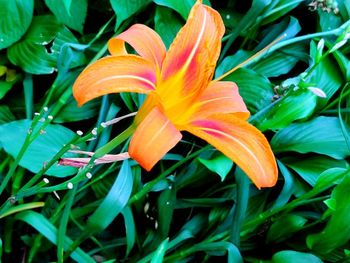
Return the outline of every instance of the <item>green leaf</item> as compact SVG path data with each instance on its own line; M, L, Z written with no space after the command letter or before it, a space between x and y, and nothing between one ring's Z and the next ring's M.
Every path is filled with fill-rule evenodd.
M9 107L4 105L0 105L0 125L3 124L10 122L15 120L15 117L10 110L10 108Z
M349 225L350 217L350 197L349 193L350 185L350 176L346 176L340 184L336 186L332 192L331 199L333 199L335 203L335 210L330 209L325 213L330 213L331 217L326 226L320 233L316 234L312 234L307 237L307 243L308 247L316 251L321 254L328 254L333 250L345 244L350 238L350 223Z
M291 168L296 172L308 183L313 187L321 174L328 169L337 167L342 168L346 168L348 165L345 160L337 160L324 156L311 156L313 157L300 159L301 158L290 158L283 161L287 166Z
M240 68L225 78L225 80L233 81L237 84L239 88L239 92L251 113L253 114L257 112L271 103L271 100L273 96L272 85L269 80L265 77L253 71L248 69Z
M0 50L10 46L21 38L27 30L31 23L34 9L34 0L10 0L12 1L4 0L0 0Z
M15 219L23 221L30 225L46 238L52 243L56 245L57 243L57 228L46 218L42 215L38 213L31 211L26 211L20 213L16 215ZM78 262L83 262L92 263L96 262L90 256L81 249L77 248L71 255L71 258ZM66 237L64 239L64 249L67 250L73 242L70 238Z
M294 68L298 61L307 56L305 49L303 44L293 44L295 45L290 45L280 49L272 53L265 58L260 60L252 65L251 68L258 73L267 77L277 77L283 74L287 74L289 72Z
M285 166L282 162L278 160L277 163L282 176L283 176L284 180L284 184L282 190L275 201L271 209L278 208L279 208L287 204L290 199L295 192L296 190L295 184L295 180L293 176L289 170Z
M37 173L43 166L48 161L67 143L75 136L75 133L68 129L60 125L55 125L49 124L42 133L29 146L19 164L34 173ZM23 144L31 124L31 120L20 120L0 125L0 142L7 153L15 158L18 154ZM77 169L72 167L53 165L45 174L60 177L68 176L76 173ZM65 156L76 156L73 154L68 154ZM34 134L37 130L36 128L33 132Z
M173 221L173 214L176 202L176 189L174 185L171 185L162 191L157 201L158 213L158 229L157 233L159 236L161 240L162 240L168 236L171 224Z
M331 55L327 57L321 61L312 74L310 80L311 83L315 83L315 86L323 90L326 94L329 100L337 91L341 86L343 82L342 76L341 76L339 68L337 68L336 64ZM310 51L311 57L315 60L317 52L317 48L315 43L311 41L311 46ZM322 100L318 102L321 106L326 104L327 100Z
M264 10L265 12L258 19L258 21L262 20L262 25L265 25L273 21L274 21L283 16L295 8L301 3L305 1L303 0L279 0L275 1L272 1L271 5L270 5Z
M300 252L289 250L283 250L285 251L280 251L274 254L272 258L272 262L270 263L290 263L301 262L316 263L320 263L324 262L314 255L313 254Z
M226 250L228 254L227 261L227 262L244 263L241 255L237 247L231 243L229 242L222 241L220 242L197 244L192 247L194 251L203 251L209 254L210 254L212 250L214 253L218 253L220 251L225 252Z
M337 28L342 25L342 21L339 15L336 15L332 12L329 13L319 9L317 13L318 13L319 19L319 24L322 31L329 31Z
M62 25L58 23L54 16L44 15L46 16L39 16L34 18L31 26L26 34L21 41L12 46L8 50L8 56L10 61L14 64L20 67L26 72L34 74L49 74L53 72L57 69L57 62L62 48L78 44L78 42L72 33ZM78 52L73 54L74 58L72 62L67 61L69 68L79 66L85 63L85 57L82 53ZM51 47L47 46L52 43Z
M164 255L167 249L169 241L169 238L166 238L159 246L155 252L151 260L151 263L162 263L163 261Z
M152 0L157 4L163 6L165 6L176 11L177 12L186 20L188 16L193 5L195 4L196 0ZM203 3L207 5L211 5L210 4L209 0L204 0Z
M67 0L45 0L45 2L48 7L56 17L58 21L63 23L69 27L81 33L83 32L83 28L87 12L87 0L81 0L69 1L72 3L67 3ZM62 8L63 4L66 8Z
M271 226L267 234L267 242L271 243L272 242L278 243L288 238L296 232L301 230L307 221L308 220L303 217L298 215L291 214L287 214L278 218Z
M121 23L130 17L134 15L143 9L150 3L153 1L151 0L132 0L134 1L126 0L110 0L111 5L117 17L116 26L116 30L121 24Z
M121 168L119 173L115 181L107 195L102 202L98 207L94 213L89 217L85 230L89 233L93 233L100 232L109 226L112 222L125 207L130 197L132 189L133 182L131 170L128 161L124 161Z
M207 168L211 171L219 175L221 179L221 181L224 181L228 173L229 173L233 166L233 162L223 154L218 154L218 155L208 160L202 158L198 158L199 161Z
M0 80L0 99L1 99L6 95L8 91L10 91L13 86L14 85L16 81L6 82L8 81Z
M34 202L30 203L22 204L12 207L11 207L7 210L4 213L0 214L0 219L13 214L27 210L37 208L42 207L46 204L43 202Z
M330 168L319 175L319 176L314 187L311 191L315 191L320 192L332 187L338 184L342 181L344 177L348 177L350 173L349 169L341 168Z
M21 41L12 46L8 50L8 56L10 61L14 64L20 67L26 72L34 74L47 74L51 73L55 70L56 60L55 54L49 52L45 49L45 45L49 44L54 39L58 32L62 27L53 16L39 16L34 18L32 23L28 31Z
M71 5L73 1L74 0L62 0L63 2L63 4L65 8L68 13L70 12Z
M89 119L97 115L98 113L99 108L100 104L100 100L99 99L95 100L93 100L85 104L81 107L77 107L77 103L72 97L67 103L64 108L60 111L56 117L55 116L54 122L57 123L74 122Z
M168 48L183 25L183 21L181 21L171 9L159 6L157 6L155 15L154 19L155 27L155 31L159 34L163 41L166 47ZM171 19L168 18L171 17Z
M301 153L306 153L313 152L326 155L336 159L343 159L350 154L346 144L338 118L334 117L325 117L321 116L307 122L293 124L275 134L271 141L271 145L275 153L290 151L293 151Z
M279 129L287 127L291 123L296 120L304 119L310 116L313 112L316 106L317 98L311 91L297 90L299 91L291 92L281 99L265 114L263 119L258 121L256 124L257 128L263 131L270 129L271 130Z
M125 225L126 231L126 236L127 250L126 254L129 255L135 243L136 239L136 229L135 222L131 208L128 206L126 206L121 212L124 218Z

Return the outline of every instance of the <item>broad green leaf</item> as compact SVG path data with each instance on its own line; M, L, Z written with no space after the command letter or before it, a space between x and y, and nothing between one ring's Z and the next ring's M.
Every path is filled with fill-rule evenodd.
M93 233L100 232L109 226L117 216L124 208L129 200L131 194L133 182L131 170L128 161L124 161L121 167L118 175L114 183L109 191L107 195L102 202L98 207L94 213L89 217L85 230L89 233Z
M170 45L173 41L176 35L179 31L183 24L183 20L182 22L171 9L165 7L159 6L157 6L155 15L154 19L155 27L155 31L159 34L163 41L166 47L169 48ZM171 17L171 19L168 18Z
M337 167L342 168L346 168L348 165L345 160L337 160L324 156L312 156L312 157L300 159L298 158L290 158L283 161L287 166L291 168L296 172L308 183L312 186L315 186L315 184L321 174L328 169Z
M163 6L165 6L176 11L177 12L186 20L188 16L193 5L195 4L196 0L152 0L157 4ZM209 0L204 0L203 3L207 5L211 5L210 4Z
M130 17L134 15L143 9L150 3L153 1L151 0L132 0L134 1L126 0L110 0L111 5L117 17L116 26L116 30L121 24L121 23Z
M0 50L10 46L21 38L27 30L31 23L34 9L34 0L0 0Z
M327 56L326 58L321 61L314 71L311 76L310 82L315 84L315 86L323 90L326 94L329 100L337 91L341 86L343 81L339 67L338 69L334 60L331 56ZM311 48L310 53L312 58L316 59L317 49L315 42L311 42ZM318 102L321 106L326 104L327 100L324 99Z
M305 51L304 44L293 44L295 45L290 45L280 49L274 52L265 58L262 59L252 65L251 68L255 71L267 77L277 77L283 74L287 74L294 68L298 61L308 56Z
M8 91L10 91L13 86L14 85L16 81L13 81L9 82L4 80L0 80L0 100L6 95Z
M350 82L350 61L344 54L339 51L336 51L333 53L335 58L336 59L346 81L349 82Z
M4 105L0 105L0 125L3 124L10 122L15 120L15 117L10 110L10 108L9 107Z
M162 263L163 261L164 256L168 246L169 240L169 238L166 238L159 246L155 252L151 260L151 263Z
M288 238L296 232L301 230L307 221L308 220L303 217L298 215L291 214L287 214L278 218L271 226L267 234L267 242L271 243L272 242L278 243Z
M8 50L8 56L10 61L14 64L20 67L26 72L34 74L47 74L51 73L55 70L56 60L56 54L50 53L46 50L45 45L49 44L56 36L58 32L62 27L53 16L39 16L34 18L32 23L28 31L21 41L12 46Z
M236 39L241 35L243 35L247 34L247 30L251 27L257 26L260 22L257 22L257 18L262 14L266 6L268 6L271 2L271 0L253 0L250 8L240 20L236 27L234 27L231 33L228 37L228 40L222 50L219 60L220 61L224 58L227 53Z
M75 136L75 133L68 129L60 125L49 124L35 140L29 146L19 164L34 173L36 173L44 166L46 162L50 161L53 156L67 143ZM18 154L23 144L31 124L31 120L20 120L0 125L0 142L6 152L15 158ZM65 166L61 166L53 165L45 174L58 177L62 177L74 174L77 170L76 168ZM73 156L75 155L70 153L65 156ZM32 133L34 133L39 129L35 129Z
M271 110L267 112L262 120L260 119L255 125L262 131L269 130L267 129L274 130L284 128L294 121L306 118L310 116L313 112L316 106L317 98L312 92L308 91L299 90L294 92L291 92L277 102Z
M301 27L298 20L294 17L286 17L280 22L276 24L273 24L267 28L267 29L262 32L263 36L263 38L257 46L256 45L255 51L258 51L262 49L279 37L280 37L285 34L284 40L292 38L297 35L300 31Z
M64 108L60 111L56 117L55 116L54 122L57 123L74 122L89 119L97 115L98 113L99 108L100 104L100 100L93 100L85 104L81 107L77 107L77 103L72 97L67 103Z
M313 254L295 251L289 250L283 250L285 251L280 251L276 253L273 255L271 263L294 263L299 262L318 263L322 263L323 261L314 255Z
M332 196L331 197L332 201L335 206L335 210L329 209L327 212L331 214L331 218L327 223L326 227L317 234L312 234L307 237L307 243L308 247L316 251L321 254L328 254L333 250L345 244L350 238L350 223L349 225L350 217L350 197L349 193L350 185L350 176L346 176L340 184L336 186L332 192Z
M45 2L48 7L56 17L58 21L63 23L69 27L81 33L83 32L83 27L85 22L85 18L87 13L87 0L79 0L71 1L71 3L67 3L67 0L45 0ZM66 8L62 8L63 4Z
M329 31L337 28L342 25L342 21L339 15L335 15L333 12L327 13L329 12L325 12L319 9L317 13L318 13L319 19L319 24L322 31Z
M34 74L49 74L55 71L57 67L57 63L62 47L71 45L78 44L77 40L69 30L62 25L58 23L54 16L44 15L46 16L38 16L34 18L30 28L21 41L12 46L8 50L8 56L10 61L14 64L20 67L26 72ZM71 67L79 66L85 63L85 58L83 54L78 52L77 54L74 54L74 61L68 65ZM52 46L47 46L52 44Z
M221 179L221 181L224 181L228 173L229 173L233 166L233 164L232 160L221 154L218 155L208 160L207 159L199 158L198 159L203 165L211 171L219 175Z
M270 104L273 96L272 85L269 80L265 77L253 71L248 69L241 68L234 72L224 79L226 80L233 81L238 85L239 92L251 113L252 114L256 113L256 112Z
M46 238L52 243L56 245L57 243L57 228L45 217L41 214L31 211L25 211L16 215L15 219L23 221L30 225ZM78 262L94 263L96 261L92 258L80 248L78 248L71 253L71 258ZM71 239L65 236L64 241L64 249L66 250L74 243Z
M317 192L323 191L334 186L335 185L339 184L343 179L345 177L349 176L350 172L349 168L331 168L327 170L320 174L312 191L319 191Z
M71 5L73 1L74 0L62 0L63 2L63 4L65 8L68 13L70 12Z
M321 116L307 122L293 124L275 134L271 141L271 145L275 153L290 151L293 151L301 153L308 153L313 152L326 155L336 159L343 159L350 155L349 149L347 147L338 118L334 117L325 117Z
M262 19L262 25L265 25L273 21L274 21L283 16L295 8L305 0L275 0L277 1L272 1L272 3L263 11L265 11L257 20L259 23Z

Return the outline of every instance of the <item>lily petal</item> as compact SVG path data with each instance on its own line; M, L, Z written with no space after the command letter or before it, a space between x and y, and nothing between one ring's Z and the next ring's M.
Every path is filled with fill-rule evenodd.
M222 113L227 113L225 114L233 113L237 117L245 120L249 118L250 114L243 100L238 91L238 87L234 82L226 81L220 81L216 82L211 82L206 90L203 92L194 106L197 110L194 114L194 119L199 119L204 118L211 115Z
M267 140L262 133L253 126L242 120L231 115L215 115L207 119L197 120L190 125L187 129L189 132L205 140L231 159L246 173L258 188L265 187L271 187L275 185L277 180L278 172L275 158Z
M182 135L162 112L156 107L155 107L138 126L134 134L130 143L128 152L129 152L130 157L137 161L142 167L148 171L171 149L182 139Z
M187 22L184 27L180 30L170 48L163 63L161 75L162 83L157 87L157 91L164 101L164 105L171 106L178 104L178 100L189 100L200 92L202 88L206 87L212 78L217 59L218 59L221 47L221 39L225 30L223 22L219 13L213 9L204 5L198 0L191 11Z
M127 55L123 56L112 56L103 58L88 66L79 76L73 86L73 94L79 105L80 106L88 101L105 94L112 93L126 92L147 93L155 89L156 77L156 70L153 63L138 56L132 55Z
M161 66L166 53L166 49L164 44L159 35L152 29L144 25L140 24L135 24L129 28L129 29L115 37L109 40L108 44L108 48L110 52L113 56L123 55L127 54L125 47L125 42L131 45L140 56L151 61L157 65L158 65L159 70Z

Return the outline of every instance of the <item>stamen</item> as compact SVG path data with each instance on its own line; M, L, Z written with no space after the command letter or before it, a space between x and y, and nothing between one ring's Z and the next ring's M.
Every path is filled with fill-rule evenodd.
M49 183L49 179L47 178L43 178L43 180L47 185Z
M101 124L102 127L106 127L117 123L122 120L129 117L135 116L137 113L138 112L134 112L117 118L115 118L109 121L102 123Z
M73 183L69 182L67 184L67 188L69 189L73 189L74 186Z
M265 52L271 47L282 39L286 37L288 35L284 34L283 35L279 37L272 42L264 48L263 49L259 51L251 57L239 64L232 69L225 73L221 76L212 81L214 82L219 81L221 80L232 73L236 70L242 67L254 59L259 56L263 53Z

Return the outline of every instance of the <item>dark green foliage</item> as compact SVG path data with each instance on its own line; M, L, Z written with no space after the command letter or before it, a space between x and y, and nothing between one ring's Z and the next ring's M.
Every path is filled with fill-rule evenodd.
M350 262L350 173L348 160L350 153L349 123L350 67L350 2L346 0L331 0L327 1L301 0L203 1L221 14L226 27L221 56L214 75L218 77L251 57L281 35L286 34L280 41L223 79L235 82L251 114L249 121L264 133L270 142L278 162L279 178L276 187L258 190L233 162L194 136L184 134L183 140L148 173L133 160L100 165L89 164L81 169L57 164L61 157L89 157L75 152L82 149L101 155L126 151L131 130L126 130L133 120L126 119L104 129L106 121L138 110L146 96L138 94L112 94L78 107L70 89L79 73L90 63L108 54L106 42L135 23L145 24L156 30L168 48L185 22L195 0L107 0L99 1L77 0L0 0L0 262L251 262L275 263L304 262Z

